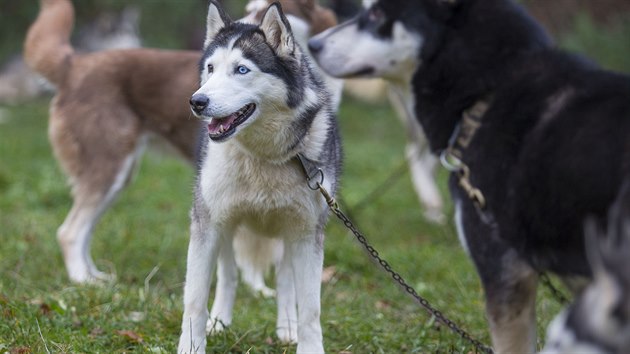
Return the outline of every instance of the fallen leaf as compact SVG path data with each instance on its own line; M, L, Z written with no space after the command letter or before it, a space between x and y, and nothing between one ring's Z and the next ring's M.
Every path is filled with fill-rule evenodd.
M89 336L92 338L94 338L103 334L104 333L103 329L99 327L95 327L90 331Z
M118 330L116 333L121 336L125 337L130 340L137 343L143 343L143 338L138 334L133 331L129 330Z
M29 354L31 353L31 349L28 347L15 347L11 349L9 353L12 354Z
M336 273L336 267L334 266L331 266L324 268L322 272L321 282L324 283L329 283L334 277Z
M378 310L386 310L390 308L392 306L385 300L380 300L375 303L375 308Z
M50 315L52 309L49 304L43 303L39 305L39 309L42 314L46 316Z

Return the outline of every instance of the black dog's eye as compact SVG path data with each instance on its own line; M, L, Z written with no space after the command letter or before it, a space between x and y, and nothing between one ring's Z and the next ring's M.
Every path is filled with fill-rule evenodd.
M372 33L378 37L387 38L391 37L393 28L393 21L389 20L386 13L378 6L374 6L362 15L359 19L359 27L362 29Z
M214 69L213 65L212 64L208 64L207 66L207 70L209 74L213 73Z
M384 17L384 13L383 12L380 8L376 7L372 7L368 13L368 19L370 22L377 23L381 22Z

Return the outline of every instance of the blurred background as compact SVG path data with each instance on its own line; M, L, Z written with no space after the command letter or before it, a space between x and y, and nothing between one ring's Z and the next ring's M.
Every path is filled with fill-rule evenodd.
M558 39L560 43L574 50L584 51L616 69L627 70L630 66L630 0L520 0ZM133 9L139 13L139 33L144 46L180 49L185 48L197 48L200 44L200 30L204 25L206 0L83 0L75 2L77 14L77 36L96 21L100 21L102 26L106 25L103 16L112 20L126 10ZM0 4L0 63L21 50L21 44L28 26L37 14L38 0L20 1L2 0ZM322 4L336 8L344 16L349 16L360 2L359 0L322 0ZM224 5L234 18L242 14L246 0L223 0Z
M88 51L137 46L177 49L199 49L203 40L206 0L91 0L75 2L76 14L76 24L72 39L74 47L81 51ZM576 52L583 53L609 69L630 72L630 0L520 0L531 12L555 37L561 47ZM15 103L41 94L47 89L33 79L20 60L22 45L28 25L37 16L38 0L14 1L3 0L0 4L0 103ZM361 0L322 0L323 4L333 8L342 20L351 17L359 7ZM234 19L242 16L246 0L221 0Z

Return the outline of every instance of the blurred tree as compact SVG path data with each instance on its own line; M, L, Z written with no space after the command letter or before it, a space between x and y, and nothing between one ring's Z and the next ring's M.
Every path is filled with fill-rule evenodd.
M203 31L205 23L207 0L89 0L73 1L76 12L76 27L80 27L84 24L94 20L100 14L104 12L119 12L128 6L134 6L140 9L141 15L140 32L145 46L151 47L174 48L192 48L201 46L201 39L194 37L196 32ZM0 65L9 56L21 52L24 38L29 25L37 15L39 5L37 0L18 1L0 0ZM223 0L227 10L235 19L242 15L246 0Z
M616 25L619 21L630 18L630 0L523 0L525 4L534 16L546 26L548 30L557 35L565 34L569 31L573 30L577 18L581 15L588 14L595 24L599 26L608 27Z
M127 6L135 6L141 10L140 34L145 46L167 48L199 48L203 38L207 0L75 0L77 19L77 27L94 20L98 15L106 11L120 11ZM520 0L556 37L569 34L614 27L616 23L630 23L630 0ZM38 1L34 0L20 1L0 0L0 65L10 55L21 52L22 44L27 28L37 15ZM247 0L220 0L234 19L241 17ZM361 0L320 0L323 4L344 9L344 5L356 6ZM619 37L622 43L616 43L617 46L630 47L630 41L623 35L612 35L616 38ZM593 25L589 27L588 22L592 17Z

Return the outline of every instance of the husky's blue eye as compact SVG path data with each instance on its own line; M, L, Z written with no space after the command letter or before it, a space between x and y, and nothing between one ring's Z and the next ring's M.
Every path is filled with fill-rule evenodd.
M212 64L208 64L207 66L207 70L209 74L213 73L214 68Z
M236 72L240 74L246 74L250 72L250 69L243 65L239 65L236 69Z

